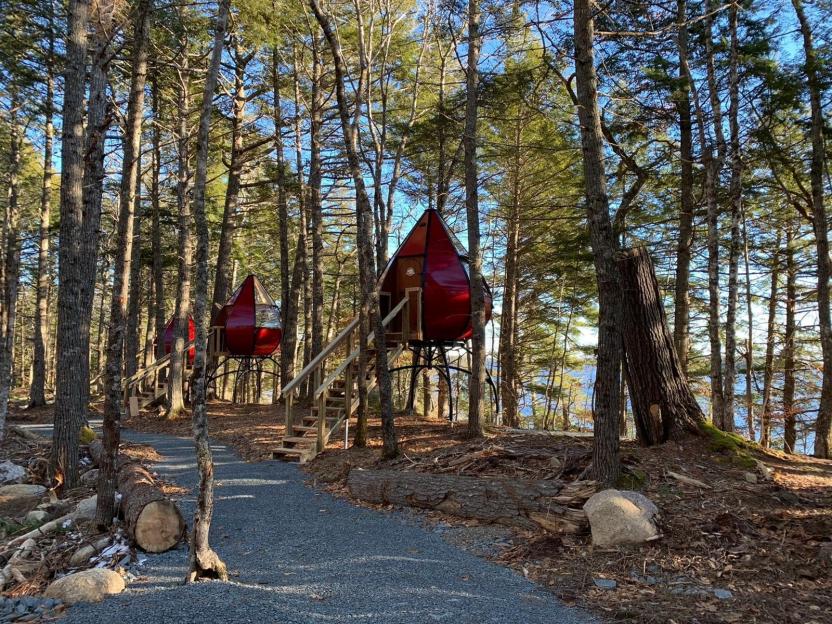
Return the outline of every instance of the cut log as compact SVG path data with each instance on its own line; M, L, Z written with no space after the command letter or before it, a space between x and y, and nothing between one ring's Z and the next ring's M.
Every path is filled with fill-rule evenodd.
M540 528L553 533L574 533L588 530L588 524L582 506L597 489L594 481L581 481L568 484L550 480L540 481L415 473L390 470L366 470L354 469L348 474L347 483L352 496L371 503L400 505L440 511L451 515L526 529Z
M625 349L625 369L634 415L638 440L645 445L654 445L688 434L698 434L705 417L689 386L680 362L667 321L652 261L646 249L636 248L620 252L617 259L623 300L623 321L626 331L622 332Z
M128 535L133 542L144 551L154 553L164 552L175 546L181 539L185 529L185 523L177 506L162 491L148 470L139 463L121 456L117 462L117 488L121 496L121 509ZM90 454L97 465L104 446L97 440L89 445Z

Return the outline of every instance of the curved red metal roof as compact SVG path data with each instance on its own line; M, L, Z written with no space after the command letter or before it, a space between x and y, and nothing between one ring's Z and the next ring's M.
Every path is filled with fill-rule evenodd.
M426 341L457 341L470 339L472 333L471 320L471 292L467 252L436 210L428 209L422 215L388 263L378 282L380 291L391 295L393 306L404 297L407 288L422 287L422 339ZM486 321L491 319L492 298L489 287L483 279L486 293Z
M282 327L279 308L255 275L248 275L217 315L213 324L225 327L225 346L232 355L243 356L268 356L278 348L282 337Z

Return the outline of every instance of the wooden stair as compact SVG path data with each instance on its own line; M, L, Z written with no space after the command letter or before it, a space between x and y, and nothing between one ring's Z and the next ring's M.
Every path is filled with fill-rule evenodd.
M170 371L170 354L166 354L148 366L138 371L123 382L124 401L130 416L137 416L141 410L161 403L167 397L168 383ZM182 377L183 391L187 395L193 366L186 359ZM193 341L186 343L184 348L185 354L194 345Z
M349 422L357 410L358 353L355 341L358 321L356 317L292 380L281 391L285 400L286 434L282 439L280 447L273 450L272 457L280 460L303 463L313 458L324 449L331 437L344 427L346 444ZM313 382L312 405L308 415L303 416L299 426L294 424L293 400L300 383L312 377ZM407 330L392 336L387 345L388 364L394 363L407 346ZM397 317L402 319L402 327L409 327L410 298L405 298L381 321L385 327ZM375 372L375 350L372 346L373 334L369 334L370 344L367 377L368 389L374 388L377 383ZM331 362L343 345L345 354L340 363Z

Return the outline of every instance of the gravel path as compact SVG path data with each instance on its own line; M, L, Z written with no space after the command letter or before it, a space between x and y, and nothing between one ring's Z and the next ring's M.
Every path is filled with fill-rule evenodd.
M230 568L231 583L205 582L182 587L187 555L185 546L160 555L151 555L137 572L143 575L122 594L97 605L78 605L69 610L65 623L167 624L356 622L402 624L429 622L467 623L586 624L597 620L556 600L552 595L508 569L490 563L454 547L396 513L383 513L357 507L304 485L304 475L295 465L278 462L244 463L226 446L215 445L216 483L212 544ZM184 438L127 432L126 439L154 446L166 459L155 467L160 474L183 486L193 489L197 479L192 442ZM179 501L186 519L192 519L194 498L187 496Z

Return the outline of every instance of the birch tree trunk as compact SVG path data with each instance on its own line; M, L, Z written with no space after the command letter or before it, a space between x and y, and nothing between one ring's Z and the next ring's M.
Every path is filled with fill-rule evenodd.
M228 576L225 564L209 545L209 534L213 510L213 485L214 465L209 441L206 408L206 364L208 340L208 273L209 235L205 206L208 160L210 121L230 9L230 0L220 0L216 21L213 46L203 92L197 139L197 151L193 198L193 210L197 235L194 319L196 327L196 350L193 375L194 384L192 414L192 423L200 478L189 553L189 570L185 581L192 582L201 578L216 578L227 581Z
M105 391L103 427L103 451L99 464L98 491L95 521L99 528L110 527L115 513L116 466L123 408L122 371L125 332L127 328L128 302L133 257L134 234L136 197L140 186L140 168L141 140L148 53L148 41L152 8L150 0L140 0L135 6L131 77L122 165L117 234L105 373Z

